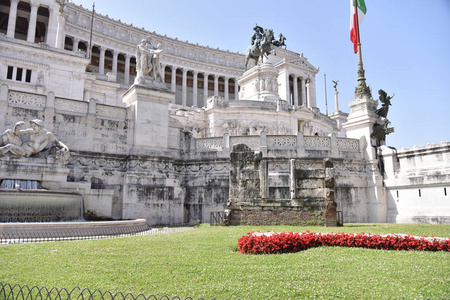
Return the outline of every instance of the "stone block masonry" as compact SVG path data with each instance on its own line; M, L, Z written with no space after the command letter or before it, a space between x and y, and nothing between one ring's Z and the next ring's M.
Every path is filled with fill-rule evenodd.
M273 166L268 167L271 158L264 158L259 151L253 151L244 143L233 146L230 162L230 188L228 208L231 212L229 222L232 225L246 224L251 225L316 225L337 226L337 205L334 200L335 184L332 160L321 161L316 159L305 160L290 159L283 162L278 159L276 163L281 170L283 165L289 165L289 173L280 171L272 172ZM275 193L268 192L275 187L278 188L283 185L285 181L289 181L290 199L271 198Z

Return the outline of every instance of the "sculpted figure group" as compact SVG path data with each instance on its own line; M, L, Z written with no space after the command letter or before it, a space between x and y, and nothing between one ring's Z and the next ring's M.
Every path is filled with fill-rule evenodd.
M268 56L271 52L272 48L272 45L280 47L284 46L286 48L285 42L286 38L281 33L278 39L274 39L273 33L273 29L264 29L260 26L257 25L253 28L254 32L251 37L251 45L247 48L246 55L246 61L245 66L246 70L249 59L253 59L256 65L260 59L262 61L264 56Z
M69 161L70 153L68 147L56 138L54 134L44 129L42 120L36 119L30 121L31 128L21 129L21 128L25 123L22 121L16 123L13 129L7 129L1 136L1 140L0 155L4 155L9 152L18 158L23 157L27 157L39 153L47 147L50 142L57 148L56 157L57 163L65 164Z
M146 77L159 82L163 82L163 75L161 71L161 67L160 58L163 51L161 43L156 44L158 45L153 45L151 38L147 37L147 38L142 40L140 44L137 46L136 59L136 82L141 83L145 82Z

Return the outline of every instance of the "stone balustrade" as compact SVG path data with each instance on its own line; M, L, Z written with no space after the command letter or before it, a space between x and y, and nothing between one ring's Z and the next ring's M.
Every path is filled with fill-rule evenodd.
M276 150L299 150L299 154L304 152L304 156L316 156L313 151L325 151L324 156L350 158L360 158L360 141L357 139L344 138L336 137L336 135L328 136L304 136L300 132L296 135L267 135L263 132L261 135L245 136L230 136L226 134L222 137L199 138L195 140L195 148L197 152L206 152L215 151L228 153L233 146L237 144L245 144L254 151L260 151L267 154L268 152Z
M47 96L43 95L39 95L23 92L11 90L6 91L7 96L7 101L9 106L41 111L47 109L47 108L54 109L69 115L84 116L90 114L96 115L97 118L118 121L125 121L126 115L126 108L102 104L98 104L94 99L89 102L55 97L54 93L49 92Z

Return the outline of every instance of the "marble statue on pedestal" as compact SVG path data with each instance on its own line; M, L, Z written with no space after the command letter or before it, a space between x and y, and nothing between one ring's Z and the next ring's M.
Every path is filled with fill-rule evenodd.
M254 28L254 32L251 38L251 45L247 48L246 55L246 61L245 66L246 70L249 59L253 59L255 61L255 65L258 63L259 59L263 60L263 57L269 55L272 49L271 45L274 38L274 34L272 29L267 29L265 30L261 27L256 25Z
M49 143L53 143L57 149L56 156L56 161L61 164L67 164L70 154L68 147L56 138L54 134L43 128L43 120L35 119L30 121L31 128L23 129L19 129L25 124L23 121L17 122L13 129L7 129L1 136L1 141L4 146L0 147L0 155L4 155L10 152L18 158L23 157L28 157L38 153L45 149ZM23 140L22 137L28 137Z
M148 85L154 83L163 83L163 75L161 71L161 67L160 58L163 51L161 43L159 43L155 46L152 42L150 37L145 38L141 42L137 47L136 58L136 75L135 84L144 84Z

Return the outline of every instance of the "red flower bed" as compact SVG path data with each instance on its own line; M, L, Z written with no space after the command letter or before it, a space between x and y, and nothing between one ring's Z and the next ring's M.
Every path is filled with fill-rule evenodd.
M385 234L381 235L377 234L373 235L364 233L318 233L306 231L302 233L284 232L286 233L268 232L264 233L258 232L249 233L238 240L238 248L241 253L250 254L261 254L290 253L308 249L313 247L326 246L360 247L364 248L390 250L412 250L435 251L450 251L450 239L446 238L424 237L416 237L408 235Z

